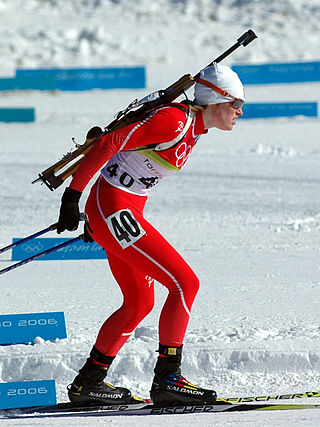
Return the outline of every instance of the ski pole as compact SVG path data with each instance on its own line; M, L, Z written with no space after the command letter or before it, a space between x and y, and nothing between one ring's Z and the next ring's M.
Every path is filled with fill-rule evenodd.
M57 223L55 223L44 229L26 237L22 239L7 246L0 249L0 254L5 252L16 247L17 246L32 239L42 235L46 233L55 229L56 229L57 225Z
M28 263L54 251L56 251L79 240L83 240L84 236L84 234L82 234L77 237L69 240L56 246L55 246L44 251L19 262L8 267L4 269L0 270L0 275L10 271Z
M0 254L1 254L9 250L14 248L19 245L28 241L32 239L47 233L47 232L52 231L56 229L58 223L53 223L55 224L52 224L48 227L41 230L20 240L2 248L0 248ZM85 221L86 219L86 214L81 212L80 217L80 221Z

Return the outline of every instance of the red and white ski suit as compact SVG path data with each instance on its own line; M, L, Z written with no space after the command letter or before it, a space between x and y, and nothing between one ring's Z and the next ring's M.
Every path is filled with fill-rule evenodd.
M161 313L159 323L159 342L163 345L173 347L180 346L183 342L193 302L199 287L199 280L187 263L159 232L144 218L143 211L150 189L164 177L179 171L188 159L200 135L207 132L204 128L201 112L191 115L192 122L183 139L179 141L188 118L187 109L169 105L152 112L143 120L101 137L81 163L70 185L72 189L82 192L95 173L101 168L101 174L92 188L85 208L94 240L105 249L111 270L123 294L123 305L105 321L99 332L95 347L106 356L115 356L137 326L154 307L154 280L165 286L169 292ZM139 147L167 142L178 139L178 145L164 151L127 151Z

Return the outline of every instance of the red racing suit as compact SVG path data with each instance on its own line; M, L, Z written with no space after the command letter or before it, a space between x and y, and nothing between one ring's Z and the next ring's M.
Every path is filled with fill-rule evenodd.
M93 239L105 249L111 271L120 287L123 295L123 302L120 308L107 319L101 328L95 345L98 350L107 356L115 356L137 326L154 307L154 279L168 289L168 295L159 318L159 342L166 346L178 346L182 345L189 319L191 308L199 287L199 280L187 263L159 232L144 218L143 211L150 189L163 178L180 170L186 162L200 135L207 132L204 128L201 112L193 113L180 104L170 104L152 112L143 120L101 137L82 161L69 187L82 192L95 173L101 168L101 174L92 188L85 207ZM169 143L174 146L163 151L157 151L163 143ZM156 151L147 148L150 144L157 145Z

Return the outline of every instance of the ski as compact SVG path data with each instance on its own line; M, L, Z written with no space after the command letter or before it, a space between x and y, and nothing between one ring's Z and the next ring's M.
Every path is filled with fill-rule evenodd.
M56 405L40 407L35 407L10 410L0 411L0 415L4 418L30 418L49 417L102 416L157 415L183 414L208 413L236 412L259 411L299 410L314 409L320 409L320 405L308 404L297 404L249 403L237 403L233 404L226 402L220 402L210 405L191 405L169 406L157 406L148 401L141 403L135 403L123 405L95 406L90 406L84 407L76 406L71 403L60 403Z
M232 403L238 403L259 402L279 400L292 400L304 398L313 398L320 397L320 391L309 391L311 392L297 393L286 394L270 395L253 396L239 397L230 397L217 399L218 403L220 400L225 401Z

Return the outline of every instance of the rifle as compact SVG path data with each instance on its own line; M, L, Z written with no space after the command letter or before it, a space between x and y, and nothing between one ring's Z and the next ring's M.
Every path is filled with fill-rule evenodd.
M132 102L123 110L118 112L114 120L106 127L104 131L99 127L93 127L87 133L85 142L81 145L76 145L76 150L70 152L64 155L62 159L39 174L37 178L31 183L42 182L52 191L60 186L67 178L75 173L84 157L98 140L103 136L135 122L140 121L150 110L173 101L193 86L200 77L200 72L193 76L187 74L165 89L154 92L139 100L137 99ZM211 62L208 66L220 62L234 51L241 46L246 46L257 37L253 30L250 29L238 39L236 43ZM72 163L69 167L62 171L60 171L70 163Z

